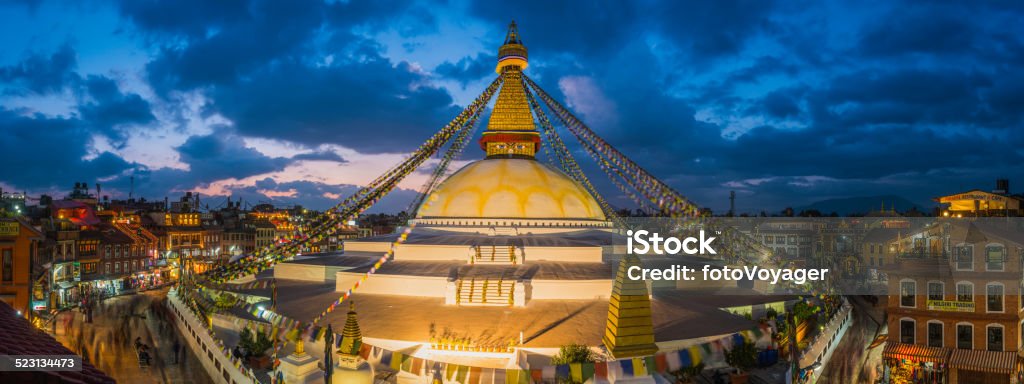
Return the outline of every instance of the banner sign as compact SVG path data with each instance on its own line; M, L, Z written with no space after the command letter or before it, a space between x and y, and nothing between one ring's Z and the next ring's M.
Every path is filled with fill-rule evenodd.
M927 300L927 306L929 310L952 312L975 312L975 303L973 302L956 301L934 300Z

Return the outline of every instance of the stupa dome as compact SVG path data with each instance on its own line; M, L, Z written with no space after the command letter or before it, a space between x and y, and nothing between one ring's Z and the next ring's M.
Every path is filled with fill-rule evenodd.
M437 187L418 212L417 218L503 218L548 219L605 220L605 216L595 198L578 183L563 173L535 160L518 158L490 158L471 163L458 171Z

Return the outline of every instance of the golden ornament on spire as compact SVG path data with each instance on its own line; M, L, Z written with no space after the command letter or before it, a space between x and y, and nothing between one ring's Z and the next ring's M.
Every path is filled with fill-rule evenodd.
M487 129L480 141L481 146L486 152L488 157L520 157L533 158L540 147L540 136L537 131L522 79L522 70L527 67L527 50L523 44L514 21L509 26L504 44L499 49L497 71L502 76L502 86L491 114Z

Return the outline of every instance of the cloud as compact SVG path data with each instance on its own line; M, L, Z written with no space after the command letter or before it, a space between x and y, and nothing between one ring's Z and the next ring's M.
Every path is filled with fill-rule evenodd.
M356 192L361 187L347 184L333 184L311 181L301 181L279 182L268 177L257 181L252 186L242 185L236 185L229 188L233 200L240 198L253 203L260 202L270 202L280 205L290 205L299 204L312 209L323 210L333 206L346 197ZM411 202L418 192L406 189L396 188L367 211L368 213L381 212L387 212L392 213L407 210Z
M153 123L156 119L151 110L150 103L137 94L133 93L123 93L114 80L103 76L91 75L84 80L86 91L90 101L85 101L78 105L78 110L82 117L94 130L102 133L110 138L118 145L123 145L126 138L125 132L120 128L124 125L139 125Z
M565 105L580 113L585 118L602 125L614 125L618 123L618 113L615 103L606 96L596 83L593 78L581 76L566 76L558 80L558 88L565 96Z
M495 63L495 58L493 54L478 53L475 57L465 57L454 63L446 61L435 68L435 72L444 77L456 80L464 87L469 83L489 76L493 76Z
M4 172L3 181L19 188L38 190L48 190L56 188L66 188L71 182L84 180L89 181L115 177L124 173L135 166L114 153L104 151L90 157L87 148L91 140L90 130L77 118L52 118L41 115L24 115L16 111L0 107L0 130L4 138L0 142L0 159L7 171ZM44 151L40 148L50 148L54 149Z
M188 177L196 183L208 182L228 178L240 178L276 171L284 168L290 161L285 158L273 158L266 156L252 148L246 147L240 138L224 129L219 129L210 135L189 137L182 145L176 148L180 156L180 160L189 166Z
M80 80L75 70L77 66L77 58L75 50L70 43L63 43L53 54L47 55L40 53L31 53L25 59L14 65L4 67L0 67L0 82L7 83L14 87L4 92L17 94L32 93L39 95L57 93Z
M332 162L358 167L369 159L409 151L457 114L470 89L445 89L473 84L493 74L493 51L476 52L444 46L410 50L406 42L483 39L496 48L510 19L515 18L532 59L528 74L622 152L699 203L722 207L730 187L763 204L801 205L797 200L845 194L905 193L917 199L950 183L975 186L991 177L1019 174L1024 118L1024 29L1019 22L1024 10L1012 3L901 2L851 6L843 2L777 3L743 0L697 3L663 1L560 3L531 0L519 2L474 2L464 7L407 0L281 3L261 1L121 1L117 35L136 39L147 57L145 67L90 70L109 60L95 55L103 40L41 48L0 69L6 100L1 125L15 138L0 144L39 163L24 166L37 171L56 166L107 180L116 189L132 171L147 193L159 194L211 185L251 193L252 198L326 203L347 192L336 179L323 177ZM143 151L124 138L129 129L175 150L183 169L146 167L123 160L119 154ZM617 204L625 201L570 136L564 138L590 176ZM71 95L75 114L53 119L30 113L34 106ZM43 142L72 146L71 151L46 158L14 146ZM251 185L264 174L279 178L283 171L309 177L310 184ZM198 110L204 114L201 124L176 121L153 111ZM41 177L17 174L18 185L47 185ZM48 24L26 35L52 34ZM259 143L277 143L291 151L274 150ZM106 154L103 137L115 147ZM442 63L425 70L422 63ZM50 133L28 132L30 126Z
M941 7L911 6L909 7L899 7L878 18L878 22L865 29L858 45L861 52L869 56L885 56L915 54L936 54L959 53L971 51L978 35L975 25L968 19Z
M320 67L310 67L296 63L281 64L270 69L250 74L247 80L232 87L220 87L212 93L212 108L234 122L239 134L255 137L287 140L313 147L331 143L371 153L388 152L404 152L414 148L459 113L460 109L452 105L451 96L443 89L426 84L428 78L405 63L394 64L379 58L374 60Z

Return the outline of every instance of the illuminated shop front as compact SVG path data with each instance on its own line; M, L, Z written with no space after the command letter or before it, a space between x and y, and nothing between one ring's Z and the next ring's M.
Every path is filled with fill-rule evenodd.
M914 383L925 383L944 384L948 383L948 362L952 350L945 348L930 347L914 344L894 343L890 342L886 344L883 354L883 374L884 382L893 384Z

